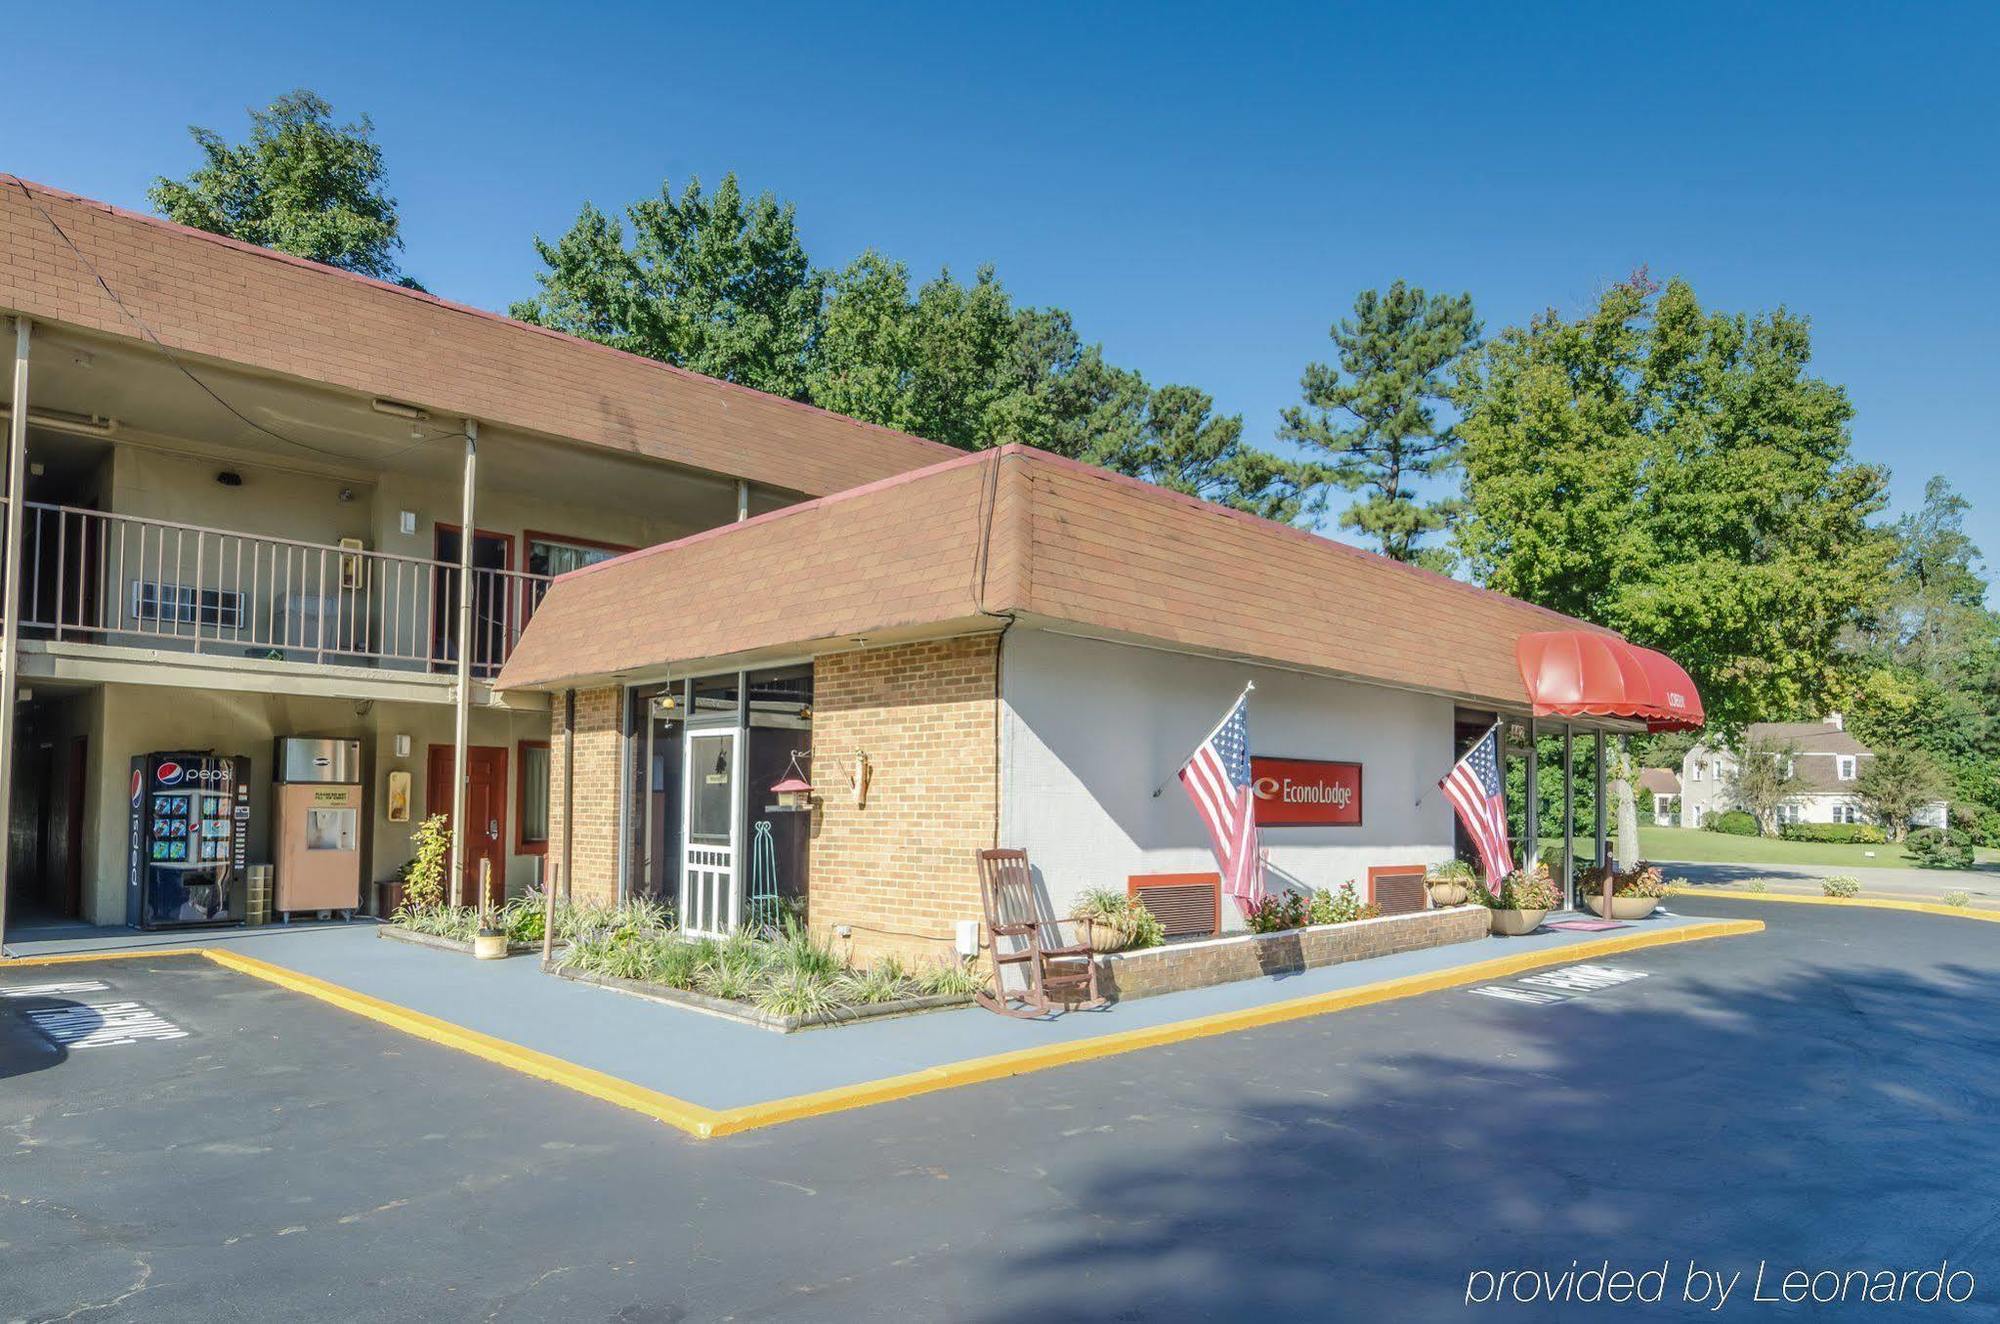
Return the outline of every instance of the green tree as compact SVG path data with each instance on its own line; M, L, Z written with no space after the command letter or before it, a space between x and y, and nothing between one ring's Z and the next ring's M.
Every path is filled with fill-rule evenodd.
M1933 759L1921 750L1886 748L1877 750L1874 758L1865 760L1856 781L1856 792L1894 840L1902 840L1907 833L1911 817L1922 807L1943 797L1945 790L1944 776Z
M1188 385L1166 385L1154 391L1147 406L1141 440L1133 451L1118 457L1115 467L1173 490L1289 524L1314 510L1311 494L1319 476L1311 467L1244 444L1242 416L1214 414L1212 396Z
M1804 780L1797 775L1795 767L1796 746L1746 738L1736 752L1736 766L1732 790L1737 805L1756 817L1760 835L1777 835L1777 807L1806 789Z
M1083 343L1067 311L1017 307L990 267L962 285L947 269L913 293L907 268L870 250L830 279L824 316L808 375L808 395L820 406L972 451L1018 442L1157 482L1172 489L1286 522L1312 512L1313 467L1244 444L1241 417L1215 415L1212 397L1190 386L1149 387L1140 373L1108 363L1100 345Z
M1842 388L1809 375L1810 327L1784 309L1754 317L1705 312L1683 281L1660 288L1641 274L1606 291L1594 309L1572 321L1551 311L1487 344L1458 384L1467 509L1454 538L1474 576L1491 587L1613 628L1672 655L1694 674L1712 721L1727 731L1773 714L1819 711L1827 694L1842 633L1867 613L1887 571L1890 543L1868 520L1883 507L1884 474L1851 458L1848 426L1853 410Z
M625 209L631 240L620 223L587 203L570 229L552 245L537 236L534 244L545 269L537 274L538 296L512 305L514 317L781 396L806 399L809 355L819 324L824 278L813 270L798 235L794 208L767 193L746 200L733 173L710 195L692 178L677 197L664 182L657 197L642 199Z
M1446 402L1451 373L1479 341L1480 329L1469 295L1433 295L1398 281L1385 293L1369 289L1356 299L1353 316L1334 323L1329 334L1337 349L1338 364L1309 363L1302 377L1303 404L1284 410L1279 437L1302 444L1313 457L1325 456L1324 475L1346 491L1367 494L1342 512L1339 523L1373 538L1384 554L1405 561L1418 559L1425 536L1445 529L1458 510L1453 499L1423 500L1419 488L1454 468L1460 443L1453 429L1439 421L1438 407Z
M368 115L346 125L334 125L330 104L310 90L298 89L283 95L262 110L250 109L251 131L248 141L232 145L211 129L191 125L189 130L205 161L183 181L157 177L147 193L152 205L170 220L366 275L422 288L400 271L396 255L403 247L395 200L384 191L384 162Z

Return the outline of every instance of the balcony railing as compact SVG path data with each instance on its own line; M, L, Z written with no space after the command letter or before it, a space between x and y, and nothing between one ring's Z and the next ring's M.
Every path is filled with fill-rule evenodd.
M28 501L19 606L24 636L298 662L446 672L456 669L460 566L432 559L271 537ZM471 661L474 674L489 679L506 660L551 577L510 570L474 568L470 580L473 615Z

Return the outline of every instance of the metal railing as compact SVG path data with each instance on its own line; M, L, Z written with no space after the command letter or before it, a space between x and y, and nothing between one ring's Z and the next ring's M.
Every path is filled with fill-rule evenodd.
M26 506L19 610L24 636L309 663L371 666L416 671L447 671L456 665L460 566L432 559L286 539L30 501ZM551 577L510 570L476 568L471 572L473 673L490 679L508 657Z

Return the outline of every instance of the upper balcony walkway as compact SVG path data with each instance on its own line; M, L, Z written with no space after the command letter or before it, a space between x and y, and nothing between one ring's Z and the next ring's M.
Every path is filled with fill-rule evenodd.
M266 675L343 672L418 682L420 691L446 695L457 671L460 587L468 583L472 609L470 668L475 681L489 681L504 664L552 577L510 569L474 567L469 574L450 562L29 501L26 506L19 611L23 646L73 658L139 659L154 668L206 664Z

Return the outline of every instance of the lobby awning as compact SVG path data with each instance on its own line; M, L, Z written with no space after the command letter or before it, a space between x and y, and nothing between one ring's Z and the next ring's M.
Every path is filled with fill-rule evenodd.
M1516 653L1522 677L1537 717L1613 717L1644 721L1650 731L1699 729L1705 722L1700 694L1684 669L1665 654L1630 643L1612 634L1563 630L1525 633L1517 639Z

